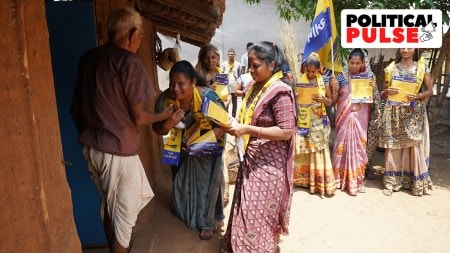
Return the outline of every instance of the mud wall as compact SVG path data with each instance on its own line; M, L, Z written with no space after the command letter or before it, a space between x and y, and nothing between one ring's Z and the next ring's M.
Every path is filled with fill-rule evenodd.
M163 146L162 137L154 133L151 126L147 126L142 129L141 143L139 155L142 161L151 185L156 194L164 192L170 192L171 184L171 173L170 166L166 166L162 164L162 152ZM146 31L145 35L141 43L141 45L137 53L143 62L146 68L154 90L159 96L160 90L158 79L156 63L155 42L156 31L153 24L147 20L144 20L144 27ZM146 106L148 110L153 112L156 98L149 100Z
M52 71L48 31L45 16L45 1L25 1L11 0L0 2L0 34L0 46L2 53L0 60L0 190L0 228L0 252L82 252L73 217L71 196L63 163L62 149ZM151 126L143 128L140 155L152 186L156 193L170 189L170 169L161 165L161 152L162 138L153 133ZM145 22L146 33L138 54L144 62L155 90L159 91L156 69L154 43L155 28L151 22ZM102 44L106 41L104 24L110 11L123 6L133 6L133 0L95 0L98 42ZM149 101L148 108L153 110L155 99Z
M45 1L21 0L0 1L0 34L0 46L2 53L0 60L0 166L0 228L0 252L82 252L73 217L70 191L67 181L63 160L52 71L48 33L45 15Z

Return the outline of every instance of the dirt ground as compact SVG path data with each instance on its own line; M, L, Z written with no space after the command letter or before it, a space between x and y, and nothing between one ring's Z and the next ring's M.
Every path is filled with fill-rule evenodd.
M359 252L407 252L412 253L425 252L442 253L450 251L450 120L441 121L431 136L431 145L430 172L434 185L431 194L420 197L412 196L410 191L395 192L392 196L388 197L382 194L382 178L384 153L376 152L372 166L377 178L366 182L366 193L359 194L355 197L339 191L332 197L321 198L318 194L311 194L305 188L295 188L292 203L289 236L283 236L280 245L282 253L304 252L344 252L348 253ZM131 253L219 253L219 247L226 225L217 231L211 241L203 241L198 238L198 231L192 231L170 213L170 192L156 196L142 212L134 230ZM84 249L84 253L95 253L107 252L107 249ZM230 210L229 204L224 212L228 215ZM231 185L231 194L235 186Z

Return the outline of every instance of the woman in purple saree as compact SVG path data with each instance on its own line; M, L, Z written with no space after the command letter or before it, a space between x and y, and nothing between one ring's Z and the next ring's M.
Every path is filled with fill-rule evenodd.
M238 123L226 131L238 139L243 138L245 152L239 169L229 221L222 248L222 252L279 252L278 244L281 234L287 234L292 193L292 181L294 146L294 137L296 122L294 99L292 89L289 85L282 81L281 64L284 58L282 50L271 42L261 42L251 47L248 55L250 72L255 81L243 101Z

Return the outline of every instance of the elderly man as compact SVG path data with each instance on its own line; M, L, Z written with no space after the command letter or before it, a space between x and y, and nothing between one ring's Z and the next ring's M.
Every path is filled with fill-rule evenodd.
M139 48L144 32L142 20L138 12L129 8L112 11L107 23L108 35L108 42L104 45L90 50L81 57L78 68L77 82L71 108L71 112L79 133L79 141L83 146L83 155L87 162L90 174L96 185L102 198L101 213L106 234L111 252L126 252L130 242L131 234L139 212L154 196L138 154L140 136L139 125L144 125L170 118L174 110L170 107L158 114L151 113L144 108L144 101L154 97L155 93L142 63L135 53Z

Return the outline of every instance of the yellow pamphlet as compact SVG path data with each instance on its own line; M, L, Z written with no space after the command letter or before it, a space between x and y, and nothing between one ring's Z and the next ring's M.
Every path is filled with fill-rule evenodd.
M417 84L414 78L399 77L395 76L394 77L391 83L391 87L393 88L397 88L399 92L397 94L388 96L389 101L399 103L409 103L409 101L406 95L409 94L416 94L417 92Z
M202 103L202 114L204 115L220 126L226 128L230 128L230 120L227 112L223 108L216 104L214 102L207 98L205 98Z
M356 75L352 76L351 81L351 102L354 103L373 103L373 88L370 84L370 78L367 74L365 75Z
M297 101L299 105L311 105L316 102L312 99L319 94L319 92L317 84L301 83L297 83L296 86L297 97Z
M226 101L228 97L229 93L229 85L228 87L229 82L228 75L224 73L219 73L215 75L215 76L213 84L211 85L212 87L219 96L222 101Z
M216 92L222 101L226 101L228 97L229 93L229 89L228 85L226 85L216 84L214 87L215 92Z
M186 139L186 143L189 145L191 143L196 139L200 137L200 133L201 129L200 125L200 121L198 121L190 127L185 133L183 137L184 138Z
M216 138L213 130L212 129L203 134L199 137L193 140L189 143L187 143L187 145L199 143L217 143L217 139Z

